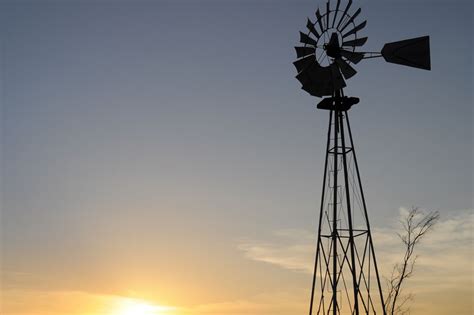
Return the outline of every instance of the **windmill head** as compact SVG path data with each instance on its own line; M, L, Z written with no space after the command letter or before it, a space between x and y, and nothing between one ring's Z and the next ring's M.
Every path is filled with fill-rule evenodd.
M341 4L342 0L332 1L328 0L323 10L318 9L315 13L316 19L314 23L308 18L306 26L306 32L300 32L300 40L301 46L295 47L297 60L293 63L298 73L296 77L302 85L302 89L311 95L316 97L335 96L342 94L342 90L346 85L346 81L354 76L358 72L352 67L364 59L383 57L387 62L422 69L431 70L429 36L414 38L385 44L381 52L364 52L359 50L367 41L368 37L360 37L359 33L366 27L367 21L360 22L356 21L361 12L360 8L351 13L352 0L348 0L347 4ZM327 109L325 104L322 108Z

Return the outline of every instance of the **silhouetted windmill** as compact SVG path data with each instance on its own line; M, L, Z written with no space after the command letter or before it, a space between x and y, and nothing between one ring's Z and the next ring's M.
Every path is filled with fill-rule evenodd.
M388 62L429 70L430 64L429 37L427 36L385 44L380 53L355 51L366 43L368 37L358 37L358 33L366 26L366 21L356 24L356 18L362 13L360 8L351 14L352 0L341 6L341 1L332 4L328 1L322 13L319 9L315 12L316 20L314 24L309 18L306 25L307 33L300 32L300 42L305 46L295 47L298 59L294 63L298 73L296 77L302 84L302 89L316 97L330 96L320 101L316 108L329 110L329 128L327 136L326 158L321 201L312 288L309 314L386 314L381 285L366 205L347 111L360 100L358 98L345 96L343 90L346 85L345 81L358 73L352 66L364 59L382 57Z

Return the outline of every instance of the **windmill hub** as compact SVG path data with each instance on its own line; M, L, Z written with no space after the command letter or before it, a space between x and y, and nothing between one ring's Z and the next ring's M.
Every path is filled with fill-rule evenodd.
M326 53L329 57L334 58L340 58L341 56L341 49L339 44L338 35L337 33L332 33L331 38L328 44L326 44L323 46Z

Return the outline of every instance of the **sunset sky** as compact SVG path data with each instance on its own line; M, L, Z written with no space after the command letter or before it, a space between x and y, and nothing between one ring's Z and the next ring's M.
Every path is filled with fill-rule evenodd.
M314 108L317 100L301 90L293 65L300 32L322 1L238 0L171 1L69 0L0 0L1 192L1 251L0 314L5 315L282 315L307 314L323 170L328 113ZM355 1L368 23L362 34L369 37L365 50L378 52L384 43L430 34L432 72L385 63L379 59L363 61L356 66L358 74L348 82L347 94L362 99L350 112L379 265L385 277L404 253L397 238L400 216L413 206L440 211L440 222L421 244L415 273L405 290L413 292L412 315L473 314L473 131L473 2L468 0L366 1Z

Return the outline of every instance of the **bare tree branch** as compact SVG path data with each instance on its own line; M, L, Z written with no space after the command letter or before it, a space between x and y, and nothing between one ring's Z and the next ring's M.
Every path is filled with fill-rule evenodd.
M403 233L396 233L405 246L405 253L402 262L394 266L390 277L387 281L387 287L388 293L386 296L385 303L387 314L394 315L401 315L409 313L409 308L406 304L414 298L412 294L402 296L402 286L406 279L410 278L413 274L414 268L416 262L417 256L414 256L415 248L428 231L430 231L437 222L440 214L436 211L426 213L414 206L405 217L400 221L403 229Z

